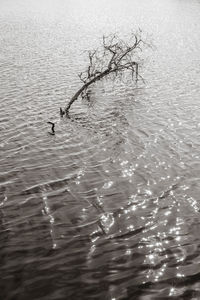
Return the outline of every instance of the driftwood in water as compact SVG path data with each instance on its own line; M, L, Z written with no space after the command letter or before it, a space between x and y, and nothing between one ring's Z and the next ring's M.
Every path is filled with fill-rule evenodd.
M141 29L136 33L131 35L129 42L120 39L118 35L111 35L107 37L103 36L102 45L100 49L93 50L88 52L89 64L85 71L80 73L78 76L83 84L70 100L65 108L65 109L60 108L60 115L63 116L64 114L68 115L71 106L78 98L83 92L86 92L89 86L109 75L119 76L126 71L131 75L133 80L137 81L139 77L142 78L138 73L140 61L139 54L142 50L142 46L147 45L147 43L142 39L141 34Z

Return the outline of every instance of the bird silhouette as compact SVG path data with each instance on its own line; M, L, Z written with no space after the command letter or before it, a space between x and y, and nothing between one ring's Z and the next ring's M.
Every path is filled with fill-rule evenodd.
M55 125L55 123L48 121L47 123L52 125L52 129L51 127L52 132L48 132L50 133L48 134L55 135L55 129L54 131Z

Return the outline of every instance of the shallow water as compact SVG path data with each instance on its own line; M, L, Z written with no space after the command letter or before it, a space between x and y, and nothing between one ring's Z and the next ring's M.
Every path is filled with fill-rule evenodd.
M199 22L200 2L196 0L151 0L103 1L91 0L43 0L39 1L11 0L1 0L0 7L0 132L0 300L6 300L123 299L200 299L200 239L199 204L200 172L199 154L200 138L200 87L199 67L200 55ZM124 35L139 26L154 44L154 49L147 49L144 53L144 62L141 71L146 83L141 82L137 85L107 81L99 83L92 88L90 102L79 100L73 106L70 119L59 119L59 107L64 106L80 85L77 75L86 65L84 51L97 46L102 35L117 31ZM56 135L48 135L50 128L46 121L56 122Z

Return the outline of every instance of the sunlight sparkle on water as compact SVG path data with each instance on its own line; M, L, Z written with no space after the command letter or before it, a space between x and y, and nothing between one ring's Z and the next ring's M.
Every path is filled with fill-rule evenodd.
M108 189L113 185L113 181L109 181L107 182L103 185L103 189Z

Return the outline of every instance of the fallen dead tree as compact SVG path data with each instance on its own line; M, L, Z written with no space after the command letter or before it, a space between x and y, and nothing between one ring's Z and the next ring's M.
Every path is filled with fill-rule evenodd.
M82 83L82 85L70 100L64 109L60 108L60 112L61 116L65 115L68 116L71 107L73 103L77 100L80 95L86 94L89 86L102 79L108 76L112 75L115 77L121 76L124 73L131 75L132 79L137 82L139 78L143 79L139 73L140 58L140 54L144 46L147 45L149 46L147 42L143 40L141 29L137 33L132 33L128 41L122 39L116 34L107 36L103 36L102 43L101 47L92 51L88 51L88 65L85 71L82 72L78 75Z

